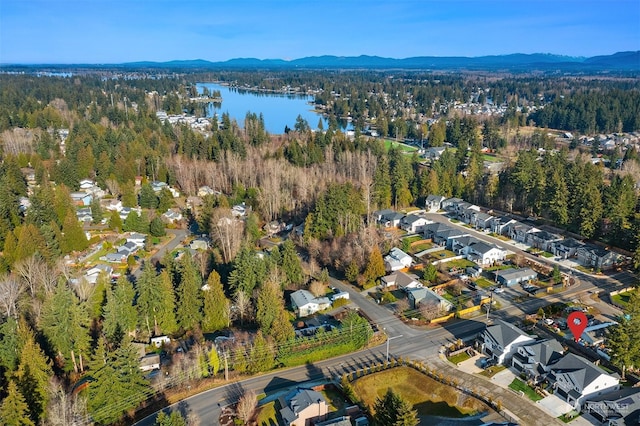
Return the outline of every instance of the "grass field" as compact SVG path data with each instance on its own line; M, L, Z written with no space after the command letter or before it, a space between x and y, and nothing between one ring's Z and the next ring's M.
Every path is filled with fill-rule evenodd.
M498 366L494 366L487 368L479 374L485 377L490 378L497 374L497 373L506 369L506 366L502 365L496 365Z
M480 278L476 280L475 281L475 282L478 286L482 288L487 288L496 285L495 283L485 278Z
M392 146L398 148L402 151L405 152L410 153L414 152L418 150L416 147L411 146L388 139L384 139L385 149L388 151Z
M611 296L611 298L612 302L620 306L625 307L629 301L631 294L631 292L624 292L616 295Z
M447 358L449 361L455 364L465 361L471 357L465 352L462 352L458 354Z
M440 383L408 367L399 367L362 377L354 382L354 391L362 400L365 404L372 408L377 398L383 397L389 387L391 388L412 405L419 415L431 415L458 418L464 417L487 409L481 402L472 398L464 398L463 406L457 406L460 396L457 390L449 386Z
M516 377L508 387L518 392L522 392L530 399L535 402L543 398L535 392L531 387L521 380Z
M277 426L278 424L276 410L275 406L276 402L272 401L260 407L258 413L256 417L256 421L258 426Z

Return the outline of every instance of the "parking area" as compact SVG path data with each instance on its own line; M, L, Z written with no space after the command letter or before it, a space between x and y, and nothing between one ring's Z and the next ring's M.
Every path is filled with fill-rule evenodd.
M540 407L549 414L555 417L558 417L573 410L573 407L565 401L555 395L550 395L537 402Z
M462 362L457 365L458 369L465 372L469 374L476 374L482 372L481 363L482 359L486 358L486 355L480 354L476 354L476 355Z

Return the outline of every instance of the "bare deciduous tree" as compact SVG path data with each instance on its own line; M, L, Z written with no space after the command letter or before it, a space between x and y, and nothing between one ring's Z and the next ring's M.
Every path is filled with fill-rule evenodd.
M441 308L437 303L433 301L422 303L419 304L419 310L421 314L425 319L429 321L440 316L441 312Z
M309 285L309 290L315 297L323 296L326 294L327 286L323 283L319 281L315 280L313 280Z
M0 276L0 308L2 308L4 315L10 317L17 318L17 302L24 290L24 286L21 280L12 275L6 275Z
M247 294L242 291L238 291L235 295L234 300L234 305L235 309L234 312L234 316L240 319L241 324L248 318L251 316L252 305L251 300Z
M30 296L34 297L36 296L49 272L45 262L41 257L34 255L19 261L15 263L12 269L16 274L25 284L29 292Z
M257 405L257 397L255 391L251 390L247 390L240 398L236 407L236 410L238 418L243 421L244 424L248 424L253 416Z
M55 378L50 382L48 393L49 395L49 402L47 406L47 413L45 425L50 426L64 426L83 423L87 417L87 413L86 400L80 396L67 393L59 379Z
M211 218L211 223L210 227L212 240L216 242L221 251L224 263L231 262L235 257L241 245L243 238L243 222L235 219L232 215L230 210L222 208L215 208Z

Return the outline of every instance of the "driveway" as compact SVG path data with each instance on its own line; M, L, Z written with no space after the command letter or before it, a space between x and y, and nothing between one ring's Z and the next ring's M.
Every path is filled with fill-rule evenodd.
M476 354L476 355L464 361L457 364L457 368L462 371L469 374L477 374L482 372L484 370L480 367L480 363L482 359L486 358L486 355L480 354Z
M504 388L508 388L509 384L511 384L516 377L517 377L515 373L508 368L499 372L492 377L492 382Z
M539 407L549 414L555 417L558 417L564 414L573 410L573 407L565 401L555 395L551 395L544 398L536 403Z

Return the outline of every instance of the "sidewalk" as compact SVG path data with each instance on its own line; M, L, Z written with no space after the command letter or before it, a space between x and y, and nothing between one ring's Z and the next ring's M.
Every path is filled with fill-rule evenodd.
M556 424L564 424L560 420L553 417L543 411L531 401L524 399L509 389L502 388L491 381L478 376L466 373L456 368L449 362L440 358L430 358L425 362L446 376L454 377L458 378L463 385L473 389L481 394L489 395L492 399L501 401L504 411L511 415L520 425L535 426L548 426Z

